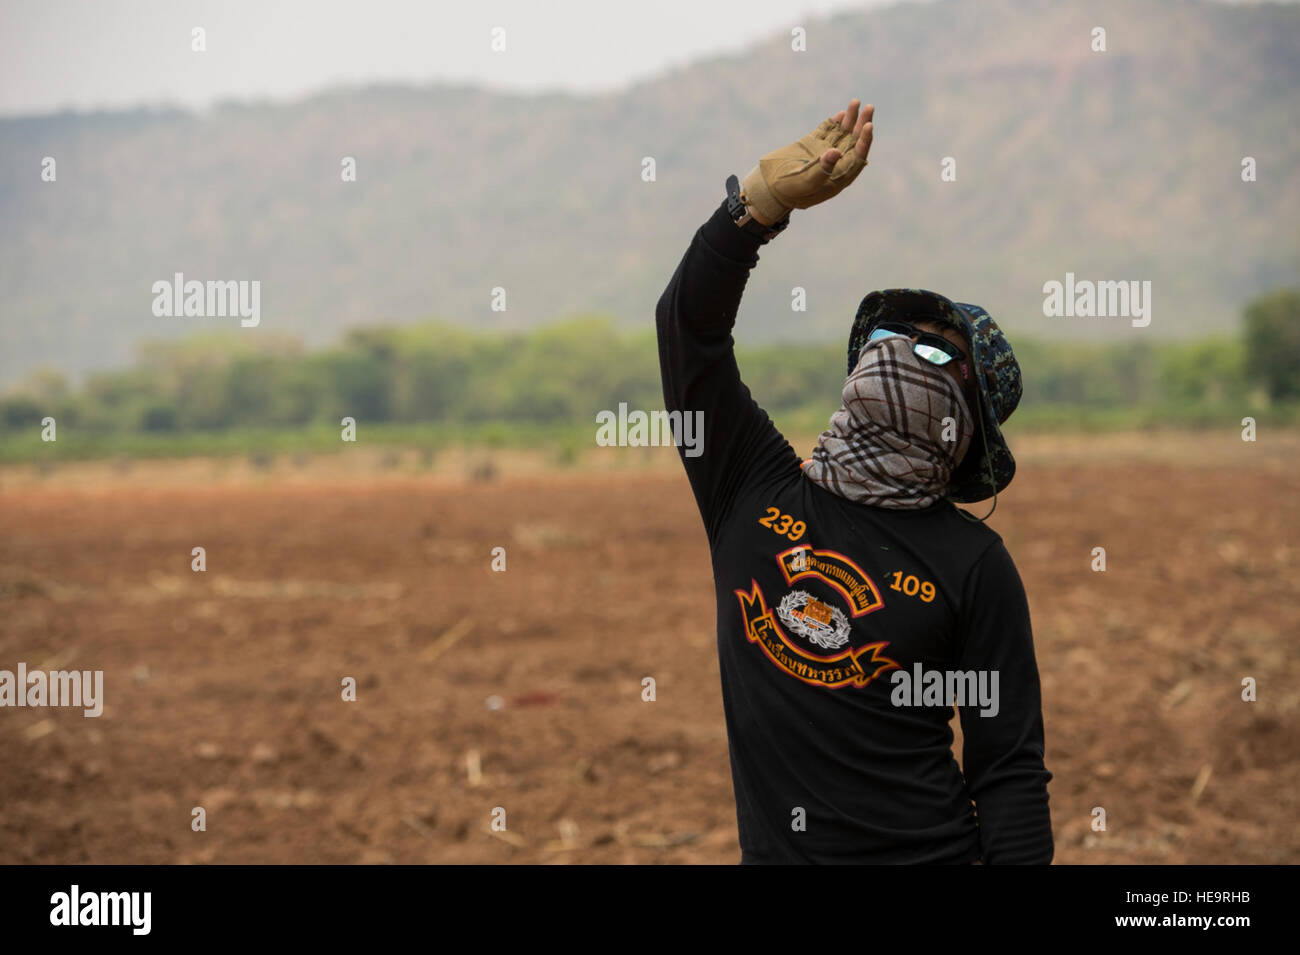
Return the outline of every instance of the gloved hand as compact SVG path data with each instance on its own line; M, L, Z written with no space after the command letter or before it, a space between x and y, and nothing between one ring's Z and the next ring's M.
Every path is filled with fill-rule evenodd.
M742 184L742 199L756 218L768 224L777 223L793 208L807 209L836 195L850 184L867 164L867 155L872 140L874 107L868 104L859 116L859 100L853 99L847 109L824 121L817 129L791 144L766 154L745 177Z

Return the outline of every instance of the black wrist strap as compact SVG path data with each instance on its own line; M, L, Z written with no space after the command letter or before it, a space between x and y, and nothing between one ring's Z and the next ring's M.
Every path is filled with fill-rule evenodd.
M789 226L790 216L788 212L780 221L770 226L764 224L754 219L740 197L740 185L738 177L732 173L725 182L727 209L733 220L742 230L759 238L765 244Z

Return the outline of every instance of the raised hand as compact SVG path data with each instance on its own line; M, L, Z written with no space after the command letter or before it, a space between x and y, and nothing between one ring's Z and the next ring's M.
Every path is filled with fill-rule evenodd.
M782 219L791 209L811 207L829 199L851 184L865 166L873 135L874 108L870 103L860 110L860 101L854 98L847 108L824 121L812 132L793 143L765 155L745 177L742 187L742 197L756 220L770 225Z
M856 138L855 151L865 167L873 135L873 124L874 106L869 104L859 113L860 100L853 99L846 110L842 110L832 118L841 128L851 130ZM828 148L821 158L822 165L831 173L842 154L838 148Z

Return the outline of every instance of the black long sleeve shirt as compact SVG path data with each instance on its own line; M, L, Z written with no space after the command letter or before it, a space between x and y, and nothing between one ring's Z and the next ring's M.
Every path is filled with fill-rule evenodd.
M916 510L881 509L841 498L802 476L800 458L740 381L731 331L760 242L734 226L723 204L698 231L656 306L662 381L669 412L703 413L703 444L679 450L707 531L716 586L718 653L743 863L1049 863L1053 856L1038 675L1024 585L1000 537L985 525L964 519L947 501ZM962 768L953 757L952 704L892 682L931 671L997 674L998 711L969 699L959 709L964 739Z

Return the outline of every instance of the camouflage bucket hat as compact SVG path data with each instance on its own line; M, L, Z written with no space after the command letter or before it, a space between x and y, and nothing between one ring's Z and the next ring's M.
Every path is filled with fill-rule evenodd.
M889 318L917 320L929 319L960 329L969 341L978 385L978 417L982 426L982 439L972 441L969 451L950 479L946 495L953 502L968 503L983 500L1005 489L1015 474L1015 462L1000 427L1017 407L1022 394L1021 372L1010 345L996 323L981 306L955 302L935 292L921 289L888 289L869 293L861 302L849 337L847 374L851 373L873 326Z

